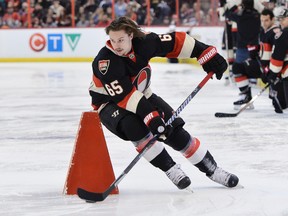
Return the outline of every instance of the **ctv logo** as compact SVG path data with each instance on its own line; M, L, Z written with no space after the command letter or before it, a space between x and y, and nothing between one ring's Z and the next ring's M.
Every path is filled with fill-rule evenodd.
M39 33L34 33L30 38L29 42L30 48L36 52L40 52L46 47L46 43L47 45L48 52L62 52L63 50L63 35L65 35L65 37L72 51L74 51L80 39L81 34L48 34L47 37L47 41L46 39L43 35Z

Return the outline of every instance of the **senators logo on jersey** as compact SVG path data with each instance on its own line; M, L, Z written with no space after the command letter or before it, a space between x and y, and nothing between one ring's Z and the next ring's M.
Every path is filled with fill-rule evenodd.
M136 86L137 90L142 92L148 88L150 84L151 73L151 69L149 65L147 66L140 71L133 81L133 85Z
M98 68L100 72L104 75L107 73L110 63L110 60L99 60L98 63Z

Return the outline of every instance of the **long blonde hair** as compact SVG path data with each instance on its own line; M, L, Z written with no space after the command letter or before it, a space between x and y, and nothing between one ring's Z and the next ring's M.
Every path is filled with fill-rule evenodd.
M109 26L108 25L105 29L106 34L109 35L109 32L112 31L118 31L123 30L129 35L131 35L132 32L134 38L138 37L141 38L145 37L145 34L141 29L137 23L127 17L123 17L125 16L121 17L120 17L112 21Z

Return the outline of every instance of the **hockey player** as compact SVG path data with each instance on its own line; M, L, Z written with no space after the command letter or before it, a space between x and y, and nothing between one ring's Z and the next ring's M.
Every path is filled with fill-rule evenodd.
M272 48L274 44L275 38L275 34L279 34L281 30L279 25L275 23L274 13L270 10L266 9L262 12L261 17L261 21L263 29L260 34L261 46L261 62L264 73L264 74L260 75L265 77L265 75L268 70L271 56L272 52ZM270 86L269 93L269 98L272 99L272 103L274 107L275 112L278 113L283 113L282 109L285 109L287 105L286 105L284 93L283 88L283 82L279 82L276 84L274 84Z
M278 17L282 30L282 31L277 34L276 33L274 45L268 72L265 76L262 77L263 82L268 83L268 82L272 84L273 85L277 77L281 78L283 86L284 97L285 101L285 107L283 108L286 108L288 103L288 9L284 8L280 13Z
M227 11L226 10L226 14L227 18L237 23L238 32L237 33L237 41L236 48L237 46L236 54L236 58L233 64L232 70L235 78L236 84L240 91L240 96L239 100L238 100L233 103L235 109L239 109L242 105L248 103L252 99L251 90L249 85L249 80L244 77L241 71L237 70L237 66L242 63L250 57L253 58L256 56L253 56L254 52L251 52L250 47L255 47L253 48L259 47L260 22L260 15L258 11L254 7L254 0L242 0L242 8L234 7ZM253 109L253 104L251 104L250 108Z
M242 88L247 89L249 88L249 83L248 78L262 78L262 71L264 71L268 68L272 51L272 47L274 44L274 38L276 33L280 32L280 27L274 23L274 15L272 11L268 9L264 9L261 14L260 18L262 27L260 33L260 57L258 51L258 46L249 46L250 54L250 58L242 63L234 63L234 74L241 74L240 79L241 77ZM283 96L282 91L278 90L279 94L275 95L276 96L271 97L274 106L277 113L282 113L281 103L283 106ZM276 88L270 90L270 92L275 92ZM277 90L280 84L282 87L282 83L277 84Z
M250 2L251 6L257 11L260 13L264 10L264 6L261 1L257 0L250 0L246 1L238 0L220 0L219 3L220 3L220 7L218 9L220 20L224 18L226 20L224 33L225 41L223 41L226 46L226 47L221 46L223 50L225 47L227 51L227 60L229 64L229 75L232 81L234 82L233 67L234 61L235 63L237 41L237 37L238 31L236 22L229 19L231 12L232 11L242 5L242 6ZM239 53L243 53L242 51L238 50L238 55L237 60L238 63L243 62L248 55L245 56ZM257 80L253 78L250 78L249 81L252 84L256 84ZM243 11L244 10L239 10L239 16ZM228 77L228 76L224 77L227 81ZM247 18L247 14L243 17ZM246 32L240 34L245 35ZM225 84L226 84L230 82L225 82ZM231 10L229 11L227 13L227 10ZM238 105L235 106L238 107Z
M196 137L192 137L183 127L184 123L183 119L179 117L174 120L171 126L165 126L165 122L172 116L173 110L164 100L152 92L150 85L151 68L148 61L155 56L174 58L182 57L189 58L196 57L206 72L214 71L217 79L221 79L223 72L227 69L227 64L224 58L218 54L215 48L200 42L183 32L175 32L166 34L144 33L136 23L125 17L121 17L111 22L106 28L106 32L110 39L106 43L95 58L92 64L93 72L93 80L89 88L93 107L98 111L102 123L113 133L124 140L131 140L135 146L137 151L141 151L146 144L153 138L153 135L161 135L157 142L144 154L144 158L154 166L162 170L175 185L180 189L187 188L191 182L189 178L174 161L163 146L162 142L183 154L187 159L209 178L218 183L228 187L235 187L239 180L237 176L221 169L217 164L210 152L200 142Z

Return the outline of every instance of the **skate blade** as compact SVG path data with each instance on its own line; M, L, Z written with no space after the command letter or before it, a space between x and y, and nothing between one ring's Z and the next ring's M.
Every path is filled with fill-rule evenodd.
M191 187L188 187L184 189L190 193L194 193L194 192Z
M239 110L247 104L243 104L241 105L234 105L234 110ZM254 103L250 104L247 108L246 106L246 110L251 110L255 109L254 105L252 104Z

